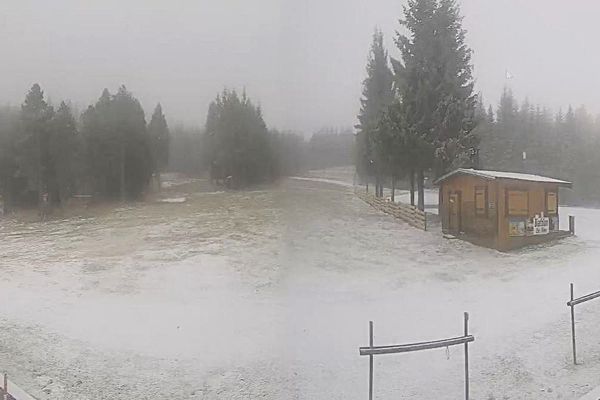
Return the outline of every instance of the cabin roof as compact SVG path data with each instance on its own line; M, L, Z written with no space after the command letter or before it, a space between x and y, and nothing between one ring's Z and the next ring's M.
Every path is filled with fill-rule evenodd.
M498 171L486 170L480 170L459 168L437 179L434 183L436 185L452 177L459 175L467 175L474 176L489 180L504 179L543 183L553 183L560 186L573 187L571 182L548 177L538 175L519 173Z

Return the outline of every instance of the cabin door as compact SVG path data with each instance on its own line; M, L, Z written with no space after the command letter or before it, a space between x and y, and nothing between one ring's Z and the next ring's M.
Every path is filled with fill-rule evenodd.
M454 234L458 234L461 229L461 192L454 192L449 195L449 229L450 233Z

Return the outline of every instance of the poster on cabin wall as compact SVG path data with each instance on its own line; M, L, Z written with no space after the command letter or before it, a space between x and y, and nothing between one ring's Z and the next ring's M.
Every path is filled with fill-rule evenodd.
M521 218L510 218L509 221L509 236L514 237L521 236L525 236L526 228L526 223L525 219Z
M536 235L545 235L549 233L550 231L550 219L547 217L536 217L534 218L533 219L533 234Z

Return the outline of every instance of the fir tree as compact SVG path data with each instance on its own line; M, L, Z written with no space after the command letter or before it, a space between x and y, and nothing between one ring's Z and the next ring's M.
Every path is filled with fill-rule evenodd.
M28 178L29 185L29 189L37 194L38 202L38 206L41 208L43 204L44 196L48 189L48 175L50 171L49 158L49 139L50 129L49 122L53 116L53 108L44 101L44 94L40 86L36 82L27 94L24 102L21 107L21 134L18 142L19 164L19 168L22 174Z
M419 192L419 208L424 209L424 171L433 167L438 175L464 161L464 155L479 144L477 138L473 133L476 122L475 113L476 97L473 93L473 84L471 60L471 51L465 43L465 32L461 25L461 18L458 6L454 0L409 0L404 9L404 18L399 22L408 31L408 35L398 34L397 44L401 52L405 78L400 95L407 126L406 134L411 137L411 162L417 170L417 181Z
M363 96L361 100L361 108L358 117L359 122L356 146L357 156L357 173L364 178L371 174L376 174L376 195L381 195L381 175L386 168L382 155L375 149L376 143L382 141L376 138L378 125L382 116L394 98L393 84L394 84L393 76L388 63L388 55L383 44L383 35L381 31L376 29L374 34L367 65L367 76L363 82Z
M152 156L154 164L154 169L157 175L160 189L160 173L167 167L169 158L169 144L170 138L169 129L165 117L163 113L161 104L159 102L154 111L151 120L148 126L148 132L151 142Z
M49 152L49 183L48 183L50 199L56 203L64 203L67 198L75 192L77 180L82 178L80 171L83 161L80 156L81 144L76 125L76 122L70 107L63 101L57 110L51 121L51 133L48 152Z

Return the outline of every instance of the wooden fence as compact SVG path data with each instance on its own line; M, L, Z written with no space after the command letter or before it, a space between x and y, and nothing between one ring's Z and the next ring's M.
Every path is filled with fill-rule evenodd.
M427 230L426 213L411 205L400 203L394 203L381 197L377 197L359 190L354 191L357 196L373 207L385 213L393 216L406 222L410 225L418 229Z

